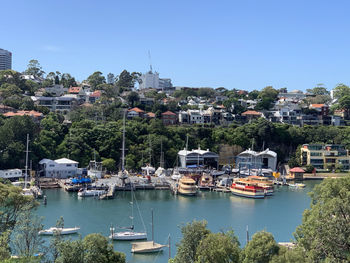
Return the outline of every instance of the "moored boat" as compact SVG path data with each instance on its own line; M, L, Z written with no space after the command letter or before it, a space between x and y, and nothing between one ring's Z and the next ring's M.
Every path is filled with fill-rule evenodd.
M132 243L131 253L154 253L162 251L163 248L168 246L166 245L159 244L153 241L147 241L143 242L138 242Z
M240 179L233 182L230 188L232 194L239 196L257 199L265 198L266 192L263 187L259 186L255 183L254 182L250 182L249 180Z
M39 231L39 234L42 235L53 235L54 233L58 233L62 235L74 234L77 233L80 229L79 227L69 228L63 228L51 227L51 228L44 230Z
M264 189L265 193L265 195L269 196L273 195L274 191L274 182L268 178L263 176L248 176L246 179L251 182L256 184Z
M201 190L209 190L214 187L213 183L213 179L211 175L207 174L204 173L201 178L199 183L198 188Z
M182 195L191 196L195 195L197 194L196 181L191 178L187 177L183 177L179 180L177 192Z
M78 193L78 196L81 197L87 197L96 196L100 196L106 193L106 191L104 190L100 190L90 189L92 190L84 189L80 189Z

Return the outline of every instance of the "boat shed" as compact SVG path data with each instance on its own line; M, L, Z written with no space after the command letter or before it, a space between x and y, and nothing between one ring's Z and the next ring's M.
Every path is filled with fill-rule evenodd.
M71 177L73 177L82 173L81 169L79 168L78 167L78 162L66 158L62 158L60 159L53 160L47 159L42 159L39 163L39 172L40 176L55 178L63 179Z
M242 152L237 156L236 161L236 168L259 169L263 168L266 169L270 169L273 171L277 170L276 169L277 163L277 153L273 151L272 151L267 148L267 149L261 152L256 152L250 149L247 150Z
M217 169L218 165L218 154L213 152L209 151L209 149L205 150L201 150L200 147L198 149L190 151L185 149L178 152L178 156L180 161L180 167L183 168L192 167L195 165L199 167L202 166L206 166Z

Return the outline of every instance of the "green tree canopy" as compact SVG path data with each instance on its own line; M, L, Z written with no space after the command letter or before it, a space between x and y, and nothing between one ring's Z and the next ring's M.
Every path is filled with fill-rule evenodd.
M179 244L177 244L177 253L174 259L174 263L181 263L185 262L190 263L194 263L198 259L197 254L197 250L198 246L203 239L210 234L210 230L207 229L207 221L197 221L195 220L181 227L181 232L183 237Z
M106 83L106 80L101 71L96 71L87 78L87 80L93 91L94 90L96 89L98 85Z
M272 234L265 231L261 231L254 234L251 239L245 247L243 253L243 263L257 263L255 262L263 263L267 263L271 260L273 256L278 254L279 248Z
M30 60L28 65L27 68L24 73L28 75L31 75L35 77L43 77L45 73L42 69L42 68L38 60L33 59L31 60Z
M236 263L240 262L240 249L238 239L235 235L233 231L230 231L226 233L212 233L208 234L205 238L201 240L197 248L197 253L196 257L197 257L196 263L213 263L211 262L220 263Z
M350 228L348 227L350 224L350 176L338 179L326 179L320 184L316 186L310 194L312 200L310 209L305 210L303 214L302 224L297 229L294 235L300 247L307 251L313 262L320 262L323 260L329 260L325 262L350 262Z

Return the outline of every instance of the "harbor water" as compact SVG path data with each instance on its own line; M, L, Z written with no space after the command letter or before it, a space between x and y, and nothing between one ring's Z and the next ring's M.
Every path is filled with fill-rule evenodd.
M151 240L151 209L154 209L154 240L158 243L167 244L169 234L171 238L171 253L173 258L176 251L176 244L181 238L180 226L193 220L206 220L211 231L215 232L233 229L244 247L246 240L246 229L248 225L250 236L259 230L265 230L273 234L277 242L287 242L291 240L296 227L301 223L303 210L310 206L310 199L307 193L321 181L306 181L305 189L292 189L286 186L278 186L273 196L257 200L234 196L230 193L206 192L201 192L195 197L173 196L170 191L164 190L136 191L135 193L141 216L140 218L136 203L134 207L134 219L135 231L143 231L142 218L148 233L148 239ZM47 206L41 204L37 210L37 214L44 217L43 222L46 229L55 225L56 221L60 216L64 217L65 227L72 227L77 226L81 227L80 233L83 237L90 233L100 233L108 237L110 226L130 226L131 205L131 192L117 192L114 200L99 200L93 197L85 198L78 198L77 193L68 193L61 189L53 189L43 191L47 198ZM131 255L131 241L113 241L115 249L126 254L127 262L145 263L150 262L168 262L168 247L162 253L145 255ZM69 238L78 238L78 235L74 235Z

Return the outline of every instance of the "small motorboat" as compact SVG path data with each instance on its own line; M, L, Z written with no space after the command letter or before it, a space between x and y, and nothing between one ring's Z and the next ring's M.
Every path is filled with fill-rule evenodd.
M168 246L156 243L153 241L147 241L143 242L139 242L131 243L132 245L131 253L154 253L162 251L163 248Z
M54 233L58 233L62 235L75 234L80 230L80 227L68 228L63 228L51 227L51 228L44 230L39 231L39 235L54 235Z

